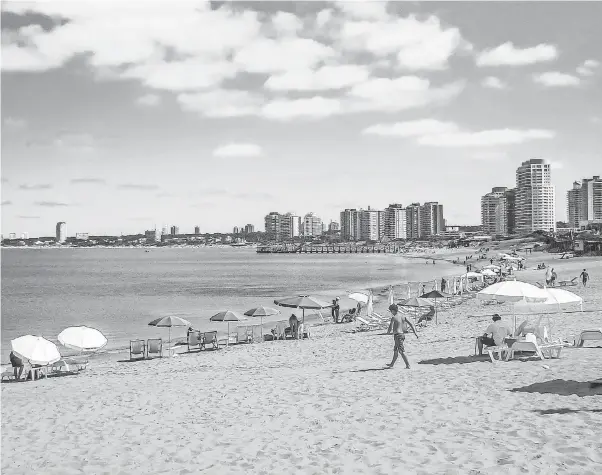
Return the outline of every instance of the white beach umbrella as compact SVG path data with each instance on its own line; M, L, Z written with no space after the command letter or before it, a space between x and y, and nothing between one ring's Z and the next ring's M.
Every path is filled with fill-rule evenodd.
M540 288L528 283L519 281L504 281L489 286L477 293L478 300L494 300L498 301L516 303L522 300L532 303L535 302L544 302L549 296ZM514 330L516 330L516 316L514 313L514 304L513 310Z
M260 306L261 307L254 308L249 310L244 313L245 316L257 317L261 317L261 337L263 342L263 316L270 316L275 315L280 313L280 311L276 309L268 307Z
M367 315L369 316L373 314L374 313L373 300L373 295L372 291L370 291L368 296L367 309Z
M323 301L315 297L307 295L298 295L274 300L274 303L280 306L291 308L302 308L303 321L304 323L305 311L306 309L321 310L327 308L332 307L332 304Z
M58 341L67 348L75 349L81 351L96 351L104 347L107 343L106 337L98 330L84 326L80 326L76 327L70 327L63 330L58 336Z
M349 294L348 295L349 298L356 301L360 303L367 304L369 300L369 295L359 292L354 292Z
M230 336L229 326L230 322L235 321L244 321L248 319L237 312L229 310L218 312L218 313L210 317L210 321L223 322L227 322L228 328L228 333L226 342L226 346L229 346L229 342Z
M484 269L481 273L482 275L491 277L499 275L497 273L492 270L488 268L486 269Z
M191 327L191 323L183 318L176 316L167 316L165 317L161 317L149 322L148 326L165 327L169 328L169 346L171 352L171 327Z
M517 310L525 311L546 313L555 311L559 312L571 305L579 304L582 311L582 306L583 298L567 290L555 288L544 288L543 291L547 294L547 299L542 302L533 302L519 301L516 305Z
M61 359L60 353L56 345L53 343L40 336L26 335L11 341L12 351L19 357L29 361L30 364L41 365L49 365Z
M394 295L393 286L391 286L389 287L388 296L388 304L389 306L393 304L394 304Z

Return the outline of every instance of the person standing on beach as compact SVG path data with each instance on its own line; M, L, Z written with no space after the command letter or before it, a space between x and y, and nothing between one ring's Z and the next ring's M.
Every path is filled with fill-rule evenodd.
M582 283L584 287L586 286L588 279L589 281L589 276L586 270L587 269L583 269L582 274L581 272L580 276L582 279Z
M291 330L291 334L293 339L298 339L298 330L299 322L295 314L292 314L289 318L289 325Z
M442 277L441 282L441 292L445 292L446 287L446 283L447 283L444 277L443 279Z
M555 268L552 268L551 279L551 286L555 286L556 278L557 280L557 275L554 269Z
M339 323L339 316L340 308L339 301L339 297L335 297L337 298L333 301L333 310L335 319L335 323Z
M409 325L417 339L418 336L412 323L405 316L398 314L398 306L395 304L390 304L389 309L392 314L391 322L388 329L387 334L391 334L393 331L394 341L394 355L391 363L385 365L389 368L393 368L399 353L406 364L406 369L410 369L410 365L407 357L405 353L404 340L405 342L405 333Z
M545 277L546 283L548 286L551 284L552 276L552 268L550 267L548 267Z

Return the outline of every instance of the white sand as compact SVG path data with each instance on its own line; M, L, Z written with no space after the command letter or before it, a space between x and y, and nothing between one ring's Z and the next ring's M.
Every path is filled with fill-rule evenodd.
M420 340L409 334L405 343L413 368L405 371L401 358L393 370L381 370L392 354L392 337L375 332L350 334L354 324L315 327L313 340L269 342L152 361L98 364L77 375L2 386L2 474L130 474L134 473L207 474L251 473L256 474L375 474L406 473L427 474L602 473L602 390L591 390L586 382L602 377L602 348L566 348L559 359L501 362L473 361L474 336L482 333L495 310L510 324L509 308L470 302L440 314L440 323L419 331ZM589 288L568 288L584 297L586 312L553 316L555 335L572 341L582 328L602 327L602 258L553 261L560 278L573 277L586 265L593 282ZM518 278L530 281L539 280L542 271L524 271ZM545 393L511 391L540 383ZM543 260L538 256L531 259L534 264Z

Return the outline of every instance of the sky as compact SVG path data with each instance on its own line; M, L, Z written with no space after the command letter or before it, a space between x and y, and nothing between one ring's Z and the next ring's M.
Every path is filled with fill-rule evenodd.
M2 2L2 232L52 237L57 221L67 221L67 233L128 234L173 224L186 234L199 224L202 232L231 232L233 227L250 223L263 230L263 217L270 212L315 213L325 221L338 220L342 208L383 208L392 203L440 201L448 225L480 224L480 197L496 186L514 186L516 168L531 157L551 160L558 220L566 218L566 192L575 180L602 174L602 27L602 2L268 2L214 3L182 1L140 1Z

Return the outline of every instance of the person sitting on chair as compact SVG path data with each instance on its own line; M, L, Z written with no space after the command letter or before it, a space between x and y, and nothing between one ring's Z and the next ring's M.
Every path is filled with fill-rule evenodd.
M14 376L16 380L20 380L23 372L24 370L24 364L22 360L18 357L11 351L9 358L14 371Z
M483 336L478 337L478 345L479 355L482 355L483 346L500 346L503 344L505 337L513 335L510 331L501 321L499 314L493 314L493 323L488 326Z
M429 311L425 314L420 317L416 323L421 326L421 322L431 321L433 317L435 314L435 307L431 305Z

